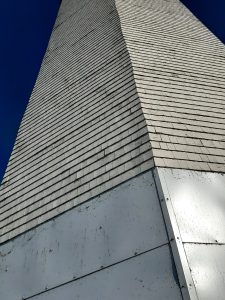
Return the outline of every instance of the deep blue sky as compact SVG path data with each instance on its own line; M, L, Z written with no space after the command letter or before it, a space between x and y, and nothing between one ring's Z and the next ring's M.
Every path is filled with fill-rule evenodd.
M56 16L60 2L60 0L9 0L5 1L0 1L0 9L1 13L0 24L0 182L2 177L14 143L19 124L31 93L48 41ZM225 0L182 0L183 3L207 26L225 43Z
M1 16L0 19L0 182L2 177L13 146L20 122L26 106L39 70L41 61L45 52L55 19L59 8L60 0L1 0L0 5Z
M181 0L182 3L191 10L193 14L205 24L224 44L225 42L225 0Z

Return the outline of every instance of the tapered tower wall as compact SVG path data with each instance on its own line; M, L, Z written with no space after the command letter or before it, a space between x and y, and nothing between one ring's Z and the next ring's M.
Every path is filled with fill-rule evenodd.
M3 286L0 290L0 298L6 300L29 299L42 300L69 299L116 299L120 300L131 299L178 300L182 299L223 300L225 275L224 270L225 226L225 188L224 175L225 146L223 138L225 128L224 113L225 99L224 78L225 52L224 45L215 37L177 0L63 0L58 15L39 75L21 125L11 158L0 191L0 280Z

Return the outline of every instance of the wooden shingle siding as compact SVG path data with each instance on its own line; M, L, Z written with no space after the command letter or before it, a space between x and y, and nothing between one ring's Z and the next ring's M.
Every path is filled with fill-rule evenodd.
M76 0L72 1L63 1L38 78L21 125L15 146L1 187L0 204L0 218L1 242L33 227L115 186L128 179L153 167L153 160L147 127L141 107L135 84L131 62L121 30L120 23L114 1L110 0L99 0L91 1Z
M204 171L225 172L225 111L225 46L177 0L118 0L116 2L121 22L121 27L132 62L134 76L144 115L146 120L153 153L155 165L161 167L180 168Z

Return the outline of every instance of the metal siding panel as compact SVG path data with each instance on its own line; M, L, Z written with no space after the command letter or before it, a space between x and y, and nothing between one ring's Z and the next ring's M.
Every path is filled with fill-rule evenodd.
M183 242L214 243L225 243L225 178L222 174L206 172L199 172L186 170L164 169L160 168L160 172L167 183L168 189L176 217Z
M225 298L225 245L207 245L201 244L197 245L191 244L185 244L185 248L187 256L195 284L198 296L200 300L224 300Z
M9 300L17 300L19 296L26 296L37 293L45 289L72 280L74 276L80 277L137 254L159 246L168 242L154 182L151 171L134 178L80 206L71 210L64 214L20 236L0 247L0 280L2 288L0 292L0 299ZM13 290L9 287L13 285Z
M171 203L174 216L174 220L178 229L178 234L176 233L173 240L180 244L183 248L185 252L185 259L187 259L188 269L191 273L198 300L209 300L213 299L220 300L224 300L225 290L225 223L225 180L222 174L206 172L199 172L195 171L157 168L160 180L162 184L165 199L164 203Z
M162 247L141 255L101 271L53 290L32 298L34 300L62 300L60 299L75 300L81 299L90 300L97 300L101 299L114 300L123 300L127 299L132 300L144 300L148 299L161 300L180 300L182 299L179 288L173 273L173 266L168 245Z

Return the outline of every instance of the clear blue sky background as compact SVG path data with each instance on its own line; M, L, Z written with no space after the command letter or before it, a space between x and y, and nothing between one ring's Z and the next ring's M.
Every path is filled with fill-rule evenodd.
M0 1L0 9L1 13L0 24L0 117L0 182L4 173L16 136L20 122L32 90L45 51L56 16L60 2L60 0L8 0L6 1ZM183 3L207 26L225 43L225 0L182 0Z
M16 136L20 122L28 101L39 70L42 59L45 52L55 19L59 8L60 0L0 0L0 7L1 14L0 21L0 182L4 173Z

